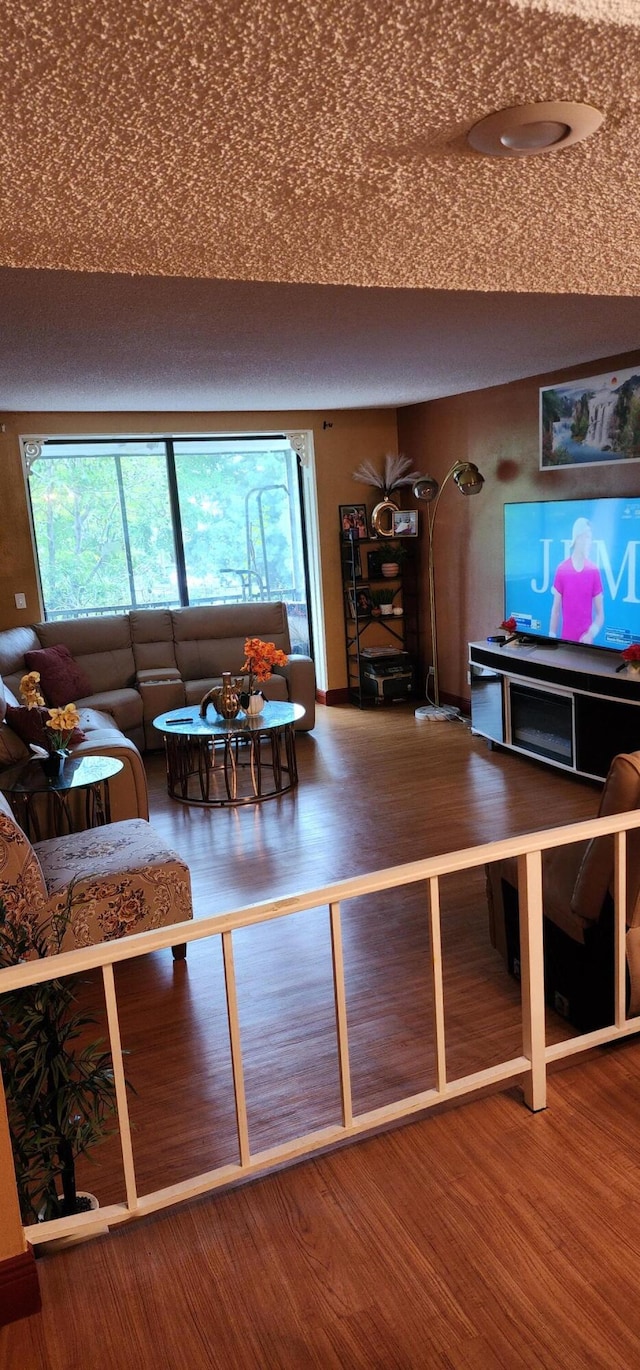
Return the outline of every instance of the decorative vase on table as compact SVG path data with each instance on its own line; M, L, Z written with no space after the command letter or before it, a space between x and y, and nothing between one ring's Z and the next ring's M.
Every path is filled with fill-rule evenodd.
M54 781L60 779L63 773L66 760L70 754L67 749L53 750L49 755L41 760L42 768L48 778Z
M222 686L218 700L215 706L218 713L226 720L232 720L237 717L241 707L239 694L234 687L234 683L230 672L222 672Z
M265 707L265 698L261 692L255 692L249 695L248 702L246 706L246 712L249 717L254 717L259 715Z

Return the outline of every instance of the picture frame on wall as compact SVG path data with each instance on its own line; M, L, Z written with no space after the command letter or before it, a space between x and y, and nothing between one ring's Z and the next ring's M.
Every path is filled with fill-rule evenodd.
M627 462L640 460L640 367L541 387L540 392L540 470L556 470L570 467Z
M365 504L358 504L354 505L339 505L340 524L343 540L348 541L356 539L368 539L368 530L367 513Z
M394 537L418 537L418 510L394 510L392 517L392 533Z

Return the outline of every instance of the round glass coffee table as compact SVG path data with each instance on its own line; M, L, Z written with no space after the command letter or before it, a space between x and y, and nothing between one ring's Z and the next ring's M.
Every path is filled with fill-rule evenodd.
M256 803L290 792L298 783L294 724L305 715L301 705L267 700L262 713L250 717L242 713L232 720L222 719L209 705L206 718L201 718L198 706L174 709L154 719L154 726L164 735L167 767L167 786L169 795L180 802L213 806L235 806Z
M81 827L90 828L110 823L109 780L123 769L123 762L115 757L88 755L75 756L71 754L66 759L57 776L52 777L37 758L32 757L0 771L0 790L7 795L17 821L27 836L36 840L40 839L40 818L46 811L46 827L50 834L60 836L77 830L79 820ZM74 812L72 795L82 792L81 813Z

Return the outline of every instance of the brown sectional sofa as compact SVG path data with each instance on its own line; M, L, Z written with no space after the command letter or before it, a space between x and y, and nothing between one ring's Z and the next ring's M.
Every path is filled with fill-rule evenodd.
M149 819L147 779L141 755L135 743L125 736L111 716L97 710L80 707L80 724L86 740L73 746L74 755L110 755L122 761L124 769L110 780L109 787L111 820L115 822L133 818ZM17 702L12 691L3 688L0 680L0 769L29 756L29 750L4 723L5 705ZM44 814L41 814L43 835L48 831Z
M218 682L224 670L240 674L245 639L250 635L272 641L288 655L291 649L286 607L282 602L205 606L172 610L136 610L122 615L48 622L0 631L0 674L7 688L17 697L21 677L26 671L24 652L64 643L91 683L92 693L74 701L82 711L89 708L110 716L123 734L141 750L161 746L161 740L152 726L152 718L176 706L198 703L205 692ZM306 713L299 726L303 730L313 729L315 718L315 672L311 657L291 656L287 667L278 667L263 689L266 697L303 704Z
M123 771L110 782L111 821L148 817L147 783L140 750L162 747L162 739L151 723L159 714L184 704L196 704L226 670L240 674L245 639L250 636L272 641L289 656L291 646L285 604L278 602L205 606L173 610L139 610L120 615L47 622L0 631L0 697L0 768L28 754L28 750L4 724L5 702L18 702L20 680L27 669L24 653L64 643L92 685L91 693L76 700L86 740L74 747L74 753L113 754L124 762ZM298 726L309 731L315 723L315 672L311 657L291 656L287 667L278 667L263 688L266 697L303 704L306 713Z

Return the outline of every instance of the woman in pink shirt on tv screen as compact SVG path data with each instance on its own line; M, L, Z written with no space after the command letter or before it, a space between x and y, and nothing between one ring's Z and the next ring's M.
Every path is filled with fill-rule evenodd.
M603 588L599 569L588 557L592 542L591 524L586 518L580 517L573 524L570 554L557 568L552 587L553 603L551 613L549 633L551 637L560 636L566 640L589 644L593 642L604 623Z

